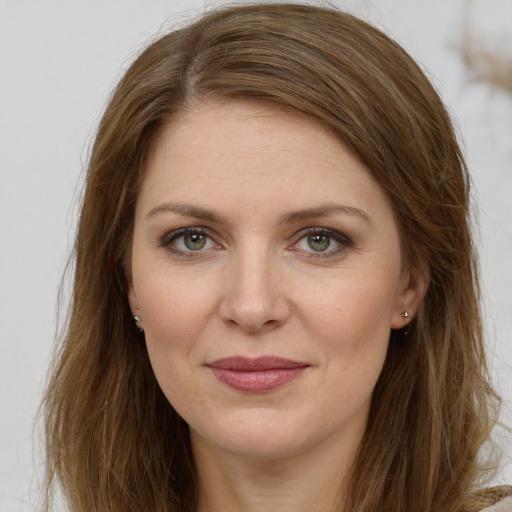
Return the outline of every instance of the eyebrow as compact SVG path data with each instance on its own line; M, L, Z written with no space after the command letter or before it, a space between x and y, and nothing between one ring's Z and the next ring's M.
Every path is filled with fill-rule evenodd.
M164 203L150 210L146 217L147 220L156 215L164 213L172 213L186 217L191 217L216 223L227 224L229 223L228 219L211 210L189 204L181 203L172 203Z
M315 218L328 217L336 215L347 215L359 217L371 226L374 226L370 217L364 210L355 207L337 204L338 203L327 203L327 204L312 208L306 209L302 209L285 213L279 219L279 224L290 224L296 222Z
M355 207L337 204L338 203L328 203L317 207L290 211L280 216L278 220L278 225L289 224L310 219L340 215L346 215L358 217L363 220L371 226L374 225L369 215L363 210ZM190 217L221 224L230 224L230 221L225 217L211 210L190 204L182 203L174 203L168 202L155 207L145 216L147 220L156 215L166 213L172 213L186 217Z

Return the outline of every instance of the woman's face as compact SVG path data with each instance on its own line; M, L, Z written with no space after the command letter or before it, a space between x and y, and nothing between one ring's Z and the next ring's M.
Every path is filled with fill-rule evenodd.
M401 312L414 313L421 291L412 275L402 268L398 231L388 199L364 166L333 136L308 119L249 102L200 104L162 132L150 155L146 175L136 207L129 294L133 315L141 315L150 360L161 389L175 409L190 424L192 443L251 457L283 457L321 446L356 446L366 425L371 395L385 358L390 331L406 325Z

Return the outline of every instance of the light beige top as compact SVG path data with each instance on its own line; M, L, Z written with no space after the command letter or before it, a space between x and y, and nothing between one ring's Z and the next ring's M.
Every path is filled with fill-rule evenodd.
M484 509L480 512L512 512L512 496L511 496L504 499L498 503L490 507Z

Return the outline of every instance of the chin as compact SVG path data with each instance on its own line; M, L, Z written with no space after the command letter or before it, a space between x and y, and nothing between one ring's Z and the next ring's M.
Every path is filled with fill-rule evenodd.
M191 428L192 445L214 446L218 450L238 456L254 459L282 459L293 456L306 451L321 442L330 433L313 431L306 425L296 419L284 419L273 412L259 410L256 414L235 414L217 428L212 425L200 432Z
M248 459L267 460L285 459L293 456L305 451L300 441L270 435L266 436L253 432L246 432L242 435L227 439L220 437L216 439L207 439L203 438L201 442L215 445L217 449L231 455ZM191 443L194 447L194 438Z

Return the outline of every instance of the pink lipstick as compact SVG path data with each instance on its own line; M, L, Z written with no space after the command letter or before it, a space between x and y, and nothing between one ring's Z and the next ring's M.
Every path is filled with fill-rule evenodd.
M273 390L295 379L301 375L304 370L310 366L305 363L272 356L265 356L254 359L236 356L220 359L207 364L219 381L236 390L246 392L259 393Z

